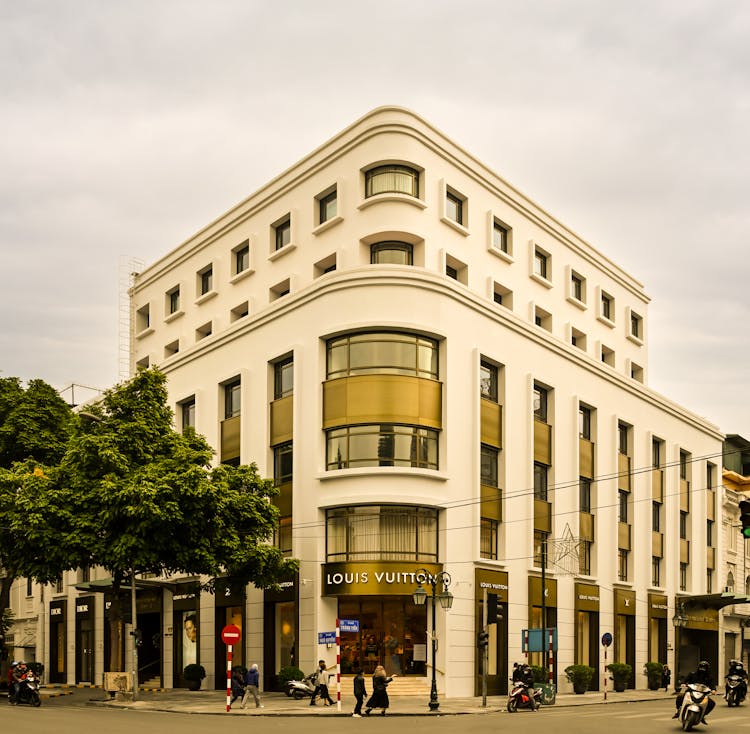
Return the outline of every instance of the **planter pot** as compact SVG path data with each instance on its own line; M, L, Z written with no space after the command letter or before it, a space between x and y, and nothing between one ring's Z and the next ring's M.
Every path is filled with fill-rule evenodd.
M575 694L585 694L588 689L588 684L580 682L573 682L573 689Z
M625 681L619 681L615 680L614 682L613 680L613 687L615 692L623 692L626 690L627 682Z
M192 691L196 691L200 689L201 685L201 680L199 679L197 680L187 680L186 682L188 690Z
M648 689L654 691L658 690L661 686L661 682L660 680L652 679L654 680L650 679L648 681Z

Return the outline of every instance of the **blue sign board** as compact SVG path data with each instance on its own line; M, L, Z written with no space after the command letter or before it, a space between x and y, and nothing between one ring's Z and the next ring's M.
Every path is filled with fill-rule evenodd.
M546 633L540 628L535 629L523 629L521 643L522 652L544 652L550 650L550 642L552 651L558 651L558 633L557 628L547 628Z
M318 644L335 644L336 640L336 634L335 630L330 632L318 632Z
M350 620L340 619L339 624L340 632L351 632L358 633L360 630L359 620Z

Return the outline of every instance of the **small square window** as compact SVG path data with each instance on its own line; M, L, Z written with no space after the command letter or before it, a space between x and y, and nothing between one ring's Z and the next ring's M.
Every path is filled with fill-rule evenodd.
M458 281L464 285L468 285L468 266L464 263L450 255L446 255L445 272L448 277Z
M167 312L169 316L176 313L180 310L180 287L177 286L166 293L167 302Z
M165 344L164 353L164 359L171 357L179 352L179 340L176 340L166 345Z
M146 304L136 311L136 334L150 328L150 304Z
M492 298L495 303L509 310L513 310L513 292L509 289L496 281L492 281Z
M455 280L458 280L458 273L457 269L451 266L446 264L446 275L451 278Z
M291 279L287 278L269 289L269 300L272 301L276 300L290 293L290 280Z
M643 368L635 363L631 363L630 372L631 378L638 382L643 383L644 379Z
M291 219L289 215L286 218L274 226L275 242L275 250L279 250L291 243Z
M450 191L446 191L446 216L459 224L464 224L464 210L463 212L464 203L463 199Z
M332 253L332 254L315 263L314 264L314 277L316 278L328 273L336 271L337 267L337 258L336 253Z
M148 369L150 365L150 360L149 356L146 356L136 361L136 370Z
M493 221L492 242L493 247L498 250L507 254L510 254L509 244L510 234L510 230L496 219Z
M242 318L246 317L249 313L249 301L245 301L234 308L230 310L230 321L233 322Z
M250 268L250 254L249 241L247 240L238 247L238 248L234 250L234 273L235 275L243 272Z
M535 325L549 332L552 332L552 315L547 311L535 305L534 310L534 321Z
M585 352L587 348L587 338L585 333L573 327L571 330L571 345Z
M212 322L209 322L197 328L195 332L196 343L197 342L211 335L212 333Z
M615 365L615 352L610 348L603 345L601 347L601 361L609 366L614 367Z
M318 224L322 224L332 219L337 216L337 191L334 186L334 189L328 193L317 198L318 208Z

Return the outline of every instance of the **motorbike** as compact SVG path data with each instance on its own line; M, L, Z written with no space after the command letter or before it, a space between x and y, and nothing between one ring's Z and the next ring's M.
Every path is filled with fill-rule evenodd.
M735 706L739 706L744 698L742 690L743 677L733 674L726 677L725 695L725 699L729 707Z
M307 676L300 681L294 680L288 681L285 688L285 692L287 696L292 697L297 700L311 697L315 690L316 686L314 682L317 676L317 671Z
M39 693L39 680L33 671L29 670L21 679L20 684L20 689L17 696L12 696L12 690L8 696L11 703L16 705L27 704L38 708L41 704L41 699Z
M698 683L686 683L686 690L678 717L685 732L689 732L695 726L701 722L705 714L711 690L708 686Z
M507 704L507 709L509 713L513 713L522 708L527 708L535 712L540 707L541 703L542 692L541 688L534 688L521 681L514 681L512 685Z

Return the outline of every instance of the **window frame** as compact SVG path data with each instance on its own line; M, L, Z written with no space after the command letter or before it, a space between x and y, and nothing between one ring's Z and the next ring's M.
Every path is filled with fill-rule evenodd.
M480 391L480 397L497 404L499 397L499 371L497 366L485 360L480 360L480 371L479 375ZM485 385L488 385L488 389L485 389Z
M242 383L240 377L223 384L224 396L224 421L241 415Z
M409 242L395 241L383 241L374 243L370 245L370 264L383 265L393 265L412 266L414 263L414 245ZM381 262L377 257L382 253L387 253L389 252L401 252L405 254L404 262Z
M294 391L294 358L291 356L274 363L274 400L278 400L292 395ZM288 370L291 370L291 386L287 385Z
M365 183L365 198L368 199L383 194L391 195L398 194L412 197L418 200L420 189L420 171L413 167L405 164L391 163L393 164L381 164L370 167L364 171ZM394 186L373 191L373 183L382 177L383 178L390 174L394 174ZM396 176L402 176L404 181L411 181L411 187L400 187L395 184Z
M291 221L291 213L289 213L272 225L274 233L274 252L278 252L292 244Z

